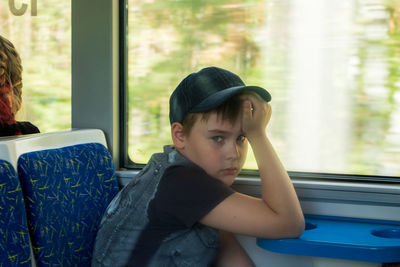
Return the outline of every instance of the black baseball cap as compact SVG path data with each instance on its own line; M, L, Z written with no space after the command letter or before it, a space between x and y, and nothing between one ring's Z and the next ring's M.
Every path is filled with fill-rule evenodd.
M191 74L181 81L172 94L170 98L170 111L169 115L171 124L175 122L182 122L185 116L190 113L206 112L216 108L227 100L232 96L238 93L249 91L257 93L261 98L267 102L271 101L271 95L264 88L256 86L246 86L239 76L227 70L216 67L208 67Z

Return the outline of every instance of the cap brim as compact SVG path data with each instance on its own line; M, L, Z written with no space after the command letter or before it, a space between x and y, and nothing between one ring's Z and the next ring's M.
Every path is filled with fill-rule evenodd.
M267 102L271 101L271 97L270 93L261 87L255 86L238 86L236 87L232 87L218 92L208 97L189 111L190 113L203 112L208 111L214 109L223 103L231 97L236 94L249 91L250 92L254 92L258 94L263 100Z

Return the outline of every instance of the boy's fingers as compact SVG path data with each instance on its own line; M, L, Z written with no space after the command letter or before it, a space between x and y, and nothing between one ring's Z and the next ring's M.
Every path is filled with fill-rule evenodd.
M244 115L249 116L253 115L252 114L253 108L251 101L247 100L245 100L243 105L244 107Z

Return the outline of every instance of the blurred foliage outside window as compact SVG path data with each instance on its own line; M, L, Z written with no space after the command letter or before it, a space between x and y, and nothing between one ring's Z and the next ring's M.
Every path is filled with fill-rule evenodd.
M136 163L146 163L152 153L159 152L165 144L171 144L168 114L168 102L170 94L181 80L190 73L212 65L228 69L242 77L246 84L263 86L271 92L273 115L267 131L287 170L294 171L351 174L400 176L400 0L394 0L224 0L128 0L128 83L129 91L128 122L129 158ZM244 168L253 169L257 167L254 158L249 156Z
M22 77L23 81L22 96L23 101L21 110L17 113L17 120L33 122L42 132L47 132L67 129L71 128L71 1L67 0L60 1L36 0L31 1L15 0L1 0L0 5L0 34L11 41L19 52L22 62L23 70Z

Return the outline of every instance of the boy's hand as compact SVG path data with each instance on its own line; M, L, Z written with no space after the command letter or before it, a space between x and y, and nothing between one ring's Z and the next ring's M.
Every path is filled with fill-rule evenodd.
M242 123L242 129L244 133L249 140L258 136L265 136L265 130L268 123L271 117L272 110L270 105L266 102L256 95L249 93L251 94L245 94L242 96L244 100L243 104Z

